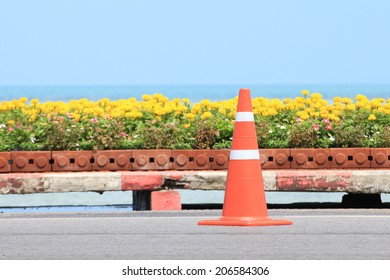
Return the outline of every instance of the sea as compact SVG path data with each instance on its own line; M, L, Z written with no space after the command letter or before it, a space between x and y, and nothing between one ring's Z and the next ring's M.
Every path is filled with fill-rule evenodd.
M110 100L127 99L133 97L141 100L143 94L161 93L169 98L189 98L192 103L200 102L203 99L208 99L214 101L229 99L233 98L237 95L240 88L250 88L252 97L279 98L293 98L301 95L301 90L308 90L312 93L321 93L323 98L331 101L333 97L337 96L344 97L353 97L359 94L365 95L369 98L390 98L390 84L366 84L360 85L356 84L346 85L317 85L313 84L305 85L244 85L138 85L90 86L0 86L0 102L22 97L26 97L30 99L37 98L42 102L51 101L68 101L73 99L88 98L89 100L96 101L103 98L109 98Z
M252 97L279 98L294 98L301 95L301 90L308 90L312 93L319 93L330 103L335 96L352 98L361 93L369 98L390 98L390 84L320 84L268 85L241 84L243 85L100 85L32 86L0 86L0 102L26 97L30 100L37 97L41 102L54 101L62 101L66 102L83 98L95 101L105 98L112 100L134 98L141 100L143 94L149 94L160 93L169 98L188 98L192 104L199 102L204 99L215 101L230 99L237 96L240 88L250 88ZM75 211L132 211L132 197L131 192L104 192L103 194L74 192L70 193L11 195L0 195L0 212L52 212ZM305 203L339 203L345 193L290 192L266 192L267 203L274 204ZM223 204L224 191L197 191L181 190L182 204ZM390 194L381 194L382 202L390 202Z

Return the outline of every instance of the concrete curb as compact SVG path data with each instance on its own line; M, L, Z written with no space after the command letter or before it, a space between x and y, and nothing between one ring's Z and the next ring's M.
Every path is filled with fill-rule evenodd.
M64 172L42 173L14 173L0 174L0 194L22 194L68 192L91 192L143 190L154 191L165 189L215 190L224 190L227 171L125 171L123 172ZM264 187L266 191L302 191L341 192L371 194L390 193L390 172L385 170L263 170Z

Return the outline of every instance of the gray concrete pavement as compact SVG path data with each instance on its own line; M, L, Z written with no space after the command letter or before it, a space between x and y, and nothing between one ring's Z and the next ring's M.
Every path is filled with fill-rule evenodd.
M204 219L214 219L220 217L221 210L206 211L148 212L114 213L74 213L0 214L0 259L288 259L390 259L390 209L334 209L286 210L277 209L268 211L271 218L289 219L295 223L291 226L257 227L220 227L198 226L197 221Z

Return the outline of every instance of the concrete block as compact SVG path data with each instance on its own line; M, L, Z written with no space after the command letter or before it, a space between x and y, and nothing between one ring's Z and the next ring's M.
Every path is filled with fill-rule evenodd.
M151 194L151 210L181 210L181 203L180 194L178 191L170 190L163 190L161 191L153 191Z

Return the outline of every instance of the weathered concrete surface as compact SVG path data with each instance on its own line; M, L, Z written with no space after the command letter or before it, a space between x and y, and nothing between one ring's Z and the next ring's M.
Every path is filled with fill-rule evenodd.
M133 172L121 172L121 182L122 190L126 191L127 190L157 190L161 188L164 184L164 176L163 172L155 171L151 172L145 171L137 171Z
M151 208L150 210L158 211L175 210L181 210L182 208L181 200L179 192L174 190L163 190L159 191L155 191L151 193Z
M111 191L116 191L121 190L121 185L122 179L120 173L100 172L83 172L81 173L48 173L44 174L44 184L45 192L73 192L94 191L98 192Z
M276 190L299 191L299 188L305 191L338 191L345 192L349 188L353 188L352 179L352 171L336 170L329 170L325 171L321 170L313 171L292 171L276 172Z
M45 192L45 186L44 175L41 173L20 173L22 174L14 173L9 173L5 174L0 174L0 194L21 194L34 193Z
M123 172L68 172L38 173L14 173L0 174L0 194L17 194L63 192L91 192L142 190L180 189L201 190L224 190L225 186L227 171L125 171ZM268 191L308 191L362 193L370 194L377 193L390 193L390 170L338 170L331 169L327 170L263 170L264 188Z
M380 193L390 193L390 170L374 170L370 172L370 170L357 170L353 172L352 181L352 185L345 191L350 192L356 192L357 189L359 193L365 193L369 194Z
M227 171L199 171L197 172L177 171L166 172L165 179L166 185L175 188L181 188L197 190L224 190L226 181Z

